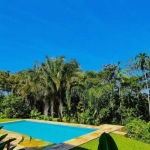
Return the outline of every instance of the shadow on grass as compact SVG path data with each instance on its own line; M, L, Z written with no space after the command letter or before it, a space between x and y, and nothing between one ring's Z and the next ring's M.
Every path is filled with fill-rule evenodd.
M75 146L70 144L64 143L59 144L55 145L49 148L52 150L62 150L60 149L67 150L90 150L90 149L78 146L77 147L73 147ZM48 150L50 149L45 149Z
M76 147L72 149L70 150L88 150L90 149L80 147Z

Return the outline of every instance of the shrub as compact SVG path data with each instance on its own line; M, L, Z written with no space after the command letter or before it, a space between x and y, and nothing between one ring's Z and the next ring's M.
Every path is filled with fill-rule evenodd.
M39 113L37 109L33 109L30 113L30 117L33 119L40 119L41 113L40 111Z
M15 109L14 108L6 108L4 112L7 118L17 118L15 117L16 115L15 115ZM15 115L15 116L14 115Z
M64 122L69 122L66 117L63 117L62 120Z
M7 118L25 118L29 117L30 108L28 104L25 103L24 99L18 96L15 96L11 94L7 96L3 99L2 104L2 110L4 114Z
M51 120L55 121L59 121L59 118L54 118Z
M43 120L52 121L52 117L51 116L41 115L40 114L40 119Z
M6 118L6 115L4 113L0 112L0 119Z
M128 134L131 138L133 138L137 140L139 140L146 143L150 144L150 122L148 123L145 122L145 121L138 119L134 119L134 120L127 124L126 126L126 130Z
M44 114L44 120L52 121L52 117L50 116L45 116Z
M37 117L38 118L41 120L44 120L44 116L46 115L39 115L41 116Z
M39 111L37 109L33 109L30 113L30 117L33 119L44 120L52 121L52 117L51 116L41 115L41 112L37 112Z

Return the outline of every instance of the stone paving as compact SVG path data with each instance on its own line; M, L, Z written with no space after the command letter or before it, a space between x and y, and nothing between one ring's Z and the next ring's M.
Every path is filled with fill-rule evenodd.
M95 139L99 137L104 132L109 133L113 132L117 134L125 135L125 131L124 126L113 125L105 124L99 126L87 125L79 124L69 123L59 122L47 121L31 119L25 119L25 120L37 122L41 122L51 124L57 124L71 126L81 127L88 128L94 128L99 129L91 133L75 138L68 141L66 141L63 143L52 146L48 146L45 148L42 149L44 150L68 150L78 146ZM8 135L7 139L12 138L16 138L16 141L12 142L13 145L17 145L16 150L21 148L25 148L27 150L27 149L31 149L32 143L26 143L26 146L20 143L22 136L19 134L14 133L10 132ZM38 142L34 143L35 148L37 143L37 148L41 147L40 146ZM3 134L4 130L1 130L0 134Z

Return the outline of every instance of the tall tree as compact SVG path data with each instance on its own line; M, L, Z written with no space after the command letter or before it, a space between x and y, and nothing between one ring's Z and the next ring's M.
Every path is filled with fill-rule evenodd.
M4 92L8 92L8 94L11 90L11 86L8 80L10 75L9 71L1 71L0 69L0 91Z
M136 68L141 70L143 74L146 86L147 91L148 89L147 93L147 97L149 108L149 118L150 116L150 94L149 85L148 76L150 72L149 69L150 71L150 57L146 54L148 53L140 53L140 54L136 56L136 58L137 62L135 64Z
M71 86L71 83L77 80L78 76L79 75L81 71L79 67L79 65L76 60L73 60L69 62L65 63L65 57L53 58L49 58L47 55L46 60L46 62L42 64L42 69L45 76L46 82L47 82L47 86L51 89L51 110L51 115L53 116L54 99L56 101L58 101L59 105L58 113L59 115L60 120L62 120L63 114L63 106L65 97L67 90L69 90Z

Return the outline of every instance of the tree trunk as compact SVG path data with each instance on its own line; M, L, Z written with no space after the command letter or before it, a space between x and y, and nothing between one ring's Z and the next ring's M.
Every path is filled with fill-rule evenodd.
M61 97L59 99L59 117L60 121L62 121L63 115L63 105Z
M150 118L150 101L148 101L148 104L149 104L149 118ZM150 120L150 119L149 120Z
M119 106L121 110L122 106L122 101L121 92L121 88L119 84L119 94L120 106ZM123 125L122 117L122 113L120 113L121 122Z
M44 103L44 115L48 116L49 104L47 100L45 100Z
M52 97L51 102L51 116L53 119L54 115L54 99Z
M149 119L150 117L150 97L149 96L150 92L148 84L148 82L147 78L146 73L144 73L146 82L146 84L148 92L148 98L147 96L148 100L149 112Z

